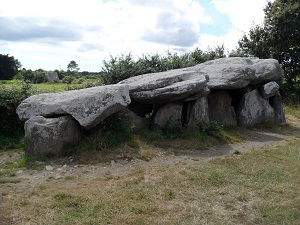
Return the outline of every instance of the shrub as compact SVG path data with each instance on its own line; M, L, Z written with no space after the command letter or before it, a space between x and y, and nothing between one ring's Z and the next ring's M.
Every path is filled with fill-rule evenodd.
M167 70L183 68L193 66L197 64L202 63L206 61L226 57L225 52L223 44L222 46L218 46L205 52L197 48L191 52L173 53L169 51L166 52L166 55L162 56L158 54L150 55L144 55L135 61L131 53L117 57L110 56L110 58L108 61L104 60L103 62L104 66L102 68L102 78L104 84L112 84L117 83L125 79L135 76L143 74L166 71Z
M222 124L216 121L211 121L211 122L204 124L199 124L199 129L200 131L205 133L209 135L214 135L221 131L223 131L224 128Z
M71 76L67 75L69 76L65 76L62 81L64 83L70 84L74 81L75 77Z
M110 60L108 61L103 61L104 66L102 69L104 73L103 74L103 80L104 84L112 84L117 83L122 80L126 79L132 76L138 75L138 71L136 69L136 64L130 52L128 55L121 55L120 57L116 57L110 56Z
M32 85L28 82L21 82L21 83L7 87L1 87L0 90L0 135L10 137L16 137L24 135L23 126L23 122L20 121L16 112L16 108L22 101L28 97L33 94Z

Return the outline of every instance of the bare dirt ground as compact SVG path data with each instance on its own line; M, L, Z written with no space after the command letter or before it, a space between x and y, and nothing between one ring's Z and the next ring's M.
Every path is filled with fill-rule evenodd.
M104 163L83 163L75 157L70 157L50 160L42 162L37 162L42 169L40 170L18 170L13 178L20 181L17 183L0 183L0 224L9 224L10 216L2 214L7 200L10 195L26 195L33 191L36 187L55 180L72 178L72 182L66 182L66 185L73 185L76 189L76 178L83 178L89 180L110 175L114 176L126 174L136 168L144 168L165 165L176 168L177 163L189 165L204 160L210 160L219 157L223 157L229 154L238 154L253 150L258 150L266 146L277 145L284 142L299 138L300 134L300 120L292 116L288 116L288 122L292 128L289 132L279 133L269 132L264 130L254 129L247 133L246 140L240 143L231 144L216 146L204 151L194 150L179 152L179 154L170 153L170 151L161 150L158 155L149 161L141 160L137 158L127 157L124 155L117 155L114 160ZM23 153L16 153L10 154L0 153L0 164L16 160Z

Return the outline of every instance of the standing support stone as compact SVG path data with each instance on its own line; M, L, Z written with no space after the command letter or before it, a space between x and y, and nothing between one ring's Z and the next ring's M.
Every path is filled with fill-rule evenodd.
M244 126L252 126L259 123L264 122L274 122L275 116L273 108L270 106L269 102L260 95L258 90L254 90L245 94L242 99L239 105L237 112L238 124Z
M218 92L214 92L209 94L208 97L209 113L209 117L210 121L216 121L226 126L236 126L237 124L236 113L235 115L234 107L231 106L232 99L226 91L220 91Z
M127 108L122 111L118 113L120 114L122 120L130 127L130 129L134 130L145 129L149 129L150 125L150 118L142 117L137 115L133 112Z
M25 122L25 155L50 156L54 155L56 156L60 155L66 145L78 143L81 139L80 128L76 120L70 116L64 116L56 118L45 118L41 116L37 116L31 118Z
M274 110L275 114L275 123L282 124L282 125L286 124L285 115L282 104L282 101L281 96L279 92L277 92L275 96L271 98L270 99L270 103Z
M189 112L188 119L188 127L192 128L196 128L199 124L205 124L209 122L209 116L208 103L207 96L197 99L195 102L191 107L190 114Z
M154 118L154 125L156 128L163 129L168 129L181 128L182 126L181 118L182 116L182 109L183 105L180 103L170 103L161 107L156 114Z

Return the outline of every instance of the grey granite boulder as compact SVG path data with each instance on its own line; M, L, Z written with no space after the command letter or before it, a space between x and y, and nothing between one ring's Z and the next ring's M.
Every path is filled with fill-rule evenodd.
M237 113L238 123L238 124L242 126L252 126L259 123L266 122L274 122L275 118L275 115L274 110L271 106L268 101L261 96L258 90L254 90L245 94L242 99L238 107Z
M209 115L210 122L211 121L216 121L226 126L236 126L237 124L236 114L232 105L231 107L232 100L228 93L225 91L216 91L218 92L213 92L208 95Z
M190 70L209 77L208 87L213 90L228 89L236 89L243 88L249 85L254 84L267 83L265 82L274 81L283 78L284 74L282 69L277 60L273 59L244 58L238 57L232 57L228 58L222 58L205 62L206 63L199 64L193 67L187 68Z
M79 142L81 138L80 127L78 123L75 119L70 116L64 116L56 118L45 118L41 116L37 116L31 118L25 122L25 154L28 155L46 156L53 155L57 156L62 154L63 150L67 145L71 144L75 144Z
M170 103L161 107L157 112L154 117L154 127L160 129L168 129L181 128L182 126L181 117L182 119L182 111L183 105L180 103Z
M126 108L119 113L121 118L124 123L130 127L130 129L134 130L145 129L149 129L150 123L150 118L142 117L137 115L133 112L127 108Z
M163 72L146 74L129 78L118 83L121 84L128 84L129 88L130 96L133 102L150 103L163 103L182 100L189 97L202 92L203 88L204 89L203 93L209 92L207 89L207 78L200 73L193 71L190 69L177 69Z
M270 98L270 105L273 107L275 115L275 123L282 124L282 125L286 124L286 122L284 110L283 108L281 96L279 92L277 92L274 96Z
M25 121L35 116L54 117L62 115L70 115L78 121L80 125L88 129L92 128L109 116L125 108L131 101L129 95L128 85L109 85L105 86L94 87L85 89L68 91L59 93L50 93L35 95L28 98L21 102L17 109L17 114L21 120Z
M279 86L275 81L270 81L272 82L269 82L263 85L259 88L259 90L263 98L264 97L265 99L269 99L268 98L276 95L279 90L280 87Z
M191 106L191 108L188 113L188 124L187 122L188 127L193 128L197 128L199 124L205 124L209 122L209 117L208 102L207 95L196 100Z

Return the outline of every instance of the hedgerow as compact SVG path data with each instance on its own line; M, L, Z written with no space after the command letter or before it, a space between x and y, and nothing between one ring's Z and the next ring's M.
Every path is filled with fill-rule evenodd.
M197 64L202 63L206 61L225 57L225 50L223 45L205 51L205 52L197 48L190 52L176 53L178 52L172 53L167 51L166 55L159 55L158 53L153 55L144 55L137 60L135 60L131 53L126 55L116 56L110 56L110 60L104 60L102 70L102 77L104 84L114 84L131 77L143 74L166 71L167 70L183 68L193 66Z

